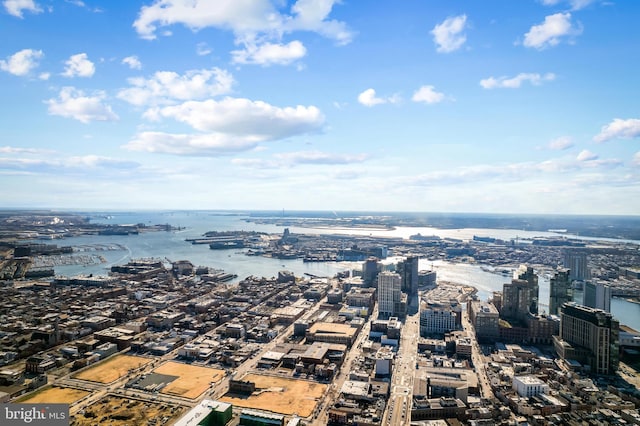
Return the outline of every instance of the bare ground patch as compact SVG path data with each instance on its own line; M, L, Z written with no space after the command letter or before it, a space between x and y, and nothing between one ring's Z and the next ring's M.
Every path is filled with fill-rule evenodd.
M155 402L151 403L134 399L123 398L114 396L107 396L79 413L72 416L70 425L77 426L91 426L99 424L106 424L116 426L135 425L139 426L152 425L167 424L171 423L185 413L186 408L165 403Z
M222 370L205 367L190 365L171 361L162 365L154 370L155 373L179 377L162 389L160 393L170 394L195 399L208 389L212 382L219 382L224 376L224 371Z
M110 358L74 375L73 378L78 379L101 383L110 383L128 374L130 370L142 367L151 361L145 358L127 355L117 355Z
M311 415L318 401L326 391L327 385L302 380L250 374L245 376L242 380L254 382L256 386L256 392L247 397L239 397L229 394L225 395L221 400L241 407L265 410L286 415L296 414L302 417L307 417Z
M70 388L52 387L47 387L19 399L15 402L24 403L52 403L50 404L58 403L71 404L79 400L89 394L87 391Z

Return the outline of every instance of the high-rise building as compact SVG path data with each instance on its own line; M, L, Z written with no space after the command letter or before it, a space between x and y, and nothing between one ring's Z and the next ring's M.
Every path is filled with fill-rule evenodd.
M419 256L408 256L406 259L398 264L398 272L402 279L402 283L401 287L402 291L411 296L417 295L419 282L418 278L419 274Z
M401 303L402 299L401 284L401 276L396 273L385 271L378 274L378 288L377 292L379 315L380 318L388 318L396 315L397 304Z
M377 282L377 277L379 270L379 260L375 257L369 257L364 263L362 269L362 277L364 284L368 287L374 287Z
M574 249L570 249L564 252L564 267L570 270L569 278L571 281L576 280L583 281L590 278L590 274L588 266L587 254L585 250Z
M592 373L610 375L616 373L619 363L619 323L611 314L601 310L580 305L573 302L562 304L560 315L560 336L554 336L554 346L557 353L562 359L575 360L590 367Z
M587 281L584 286L583 303L585 306L610 312L611 296L611 288L606 282L598 281L597 282Z
M538 277L533 271L531 267L522 266L515 274L516 278L512 279L511 283L506 283L503 285L502 304L500 316L504 318L518 321L525 323L530 313L536 315L538 311L538 294L539 290L538 283Z
M538 275L534 271L532 267L524 265L520 265L519 269L516 271L516 275L517 279L522 280L526 280L531 288L531 298L529 308L529 312L535 315L538 314L538 300L539 294Z
M573 301L573 292L572 283L569 277L570 275L570 271L566 269L558 269L550 280L550 291L549 310L549 314L558 316L560 307L565 303Z

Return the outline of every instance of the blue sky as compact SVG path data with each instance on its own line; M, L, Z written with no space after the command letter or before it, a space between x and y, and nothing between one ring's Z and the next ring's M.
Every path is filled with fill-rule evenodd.
M579 214L638 214L640 210L640 26L640 2L617 0L407 0L403 1L307 0L148 0L142 1L2 0L0 11L0 124L0 176L5 207L109 209L255 209L420 211Z

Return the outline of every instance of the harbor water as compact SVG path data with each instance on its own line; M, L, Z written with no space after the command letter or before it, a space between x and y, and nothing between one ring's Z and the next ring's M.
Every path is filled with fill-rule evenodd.
M247 220L248 216L221 212L185 211L181 212L139 212L123 213L113 212L92 217L93 222L109 224L143 224L147 225L166 224L180 228L179 230L146 232L130 235L90 235L67 238L55 241L58 245L70 246L88 253L97 254L104 258L104 263L78 265L63 265L54 267L56 275L70 276L91 274L106 275L112 265L123 264L133 259L152 258L169 261L188 260L197 266L205 266L238 275L235 282L248 276L274 277L282 270L288 270L299 276L306 274L330 278L339 272L360 268L360 263L346 262L304 262L300 259L275 259L258 256L247 256L243 249L212 250L205 244L190 244L186 239L201 237L206 231L253 231L277 234L284 232L284 227L270 224L256 224ZM403 227L393 230L369 229L345 229L288 227L292 233L322 234L333 233L360 235L389 236L406 238L418 233L446 238L470 239L475 235L506 239L559 235L551 232L493 229L448 229ZM420 269L431 269L437 271L437 279L477 288L479 298L486 301L494 291L501 291L503 284L510 281L511 276L491 271L476 264L420 259ZM640 305L620 298L613 298L611 304L612 313L621 323L640 330ZM543 274L539 274L539 307L541 312L548 312L549 280Z

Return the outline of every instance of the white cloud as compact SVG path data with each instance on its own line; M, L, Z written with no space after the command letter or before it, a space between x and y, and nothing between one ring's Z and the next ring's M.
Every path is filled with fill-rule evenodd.
M616 118L610 123L602 127L600 133L594 137L594 141L599 142L604 142L609 140L618 138L625 139L640 137L640 119L620 119Z
M634 154L632 161L632 165L636 166L640 166L640 151Z
M358 96L358 102L365 106L370 107L380 104L389 103L397 103L401 101L401 99L398 95L394 95L386 98L381 98L376 96L376 92L374 89L370 88L362 92Z
M595 154L588 150L583 150L577 155L576 159L581 162L588 161L597 160L599 157Z
M421 87L413 94L412 99L415 102L421 102L429 104L439 103L445 99L445 95L435 90L434 86L427 85Z
M89 168L101 168L130 169L139 167L139 163L128 160L116 159L108 157L93 155L86 155L82 156L76 156L70 157L64 162L68 167Z
M112 171L130 172L139 170L140 164L133 161L93 155L86 155L61 158L51 158L50 156L45 158L4 158L0 157L0 169L8 170L22 174L54 174L58 176L65 174L75 175L89 173L91 177L96 177L96 173Z
M465 15L459 15L459 16L448 18L441 23L436 25L431 32L434 38L434 41L437 46L437 52L446 53L454 51L460 48L466 42L466 36L463 32L465 28L467 16Z
M521 87L522 83L527 81L533 85L539 85L546 81L551 81L555 79L555 75L552 73L548 73L543 75L536 73L521 73L516 76L511 78L504 76L496 78L492 77L487 78L480 81L480 85L485 89L504 88L517 88Z
M480 164L472 166L431 172L409 178L403 177L403 182L409 185L415 185L419 186L436 184L451 185L489 181L505 182L510 181L524 181L537 177L547 177L551 174L566 175L572 173L577 177L582 170L590 172L600 170L606 172L623 165L623 162L617 159L607 159L599 160L597 155L585 150L576 159L554 159L542 161L537 163L533 162L516 163L499 165L491 164Z
M32 13L41 13L43 10L32 0L4 0L3 4L6 10L9 14L19 18L23 18L23 11L28 11Z
M595 0L567 0L572 10L578 10L582 9L595 2ZM542 0L542 4L546 6L554 6L564 2L564 0Z
M47 150L31 148L23 148L17 147L5 146L0 148L0 153L9 154L36 154L49 153L53 151Z
M319 151L299 151L279 154L275 155L276 158L285 162L290 165L295 164L321 164L328 165L345 164L360 163L364 161L369 157L365 154L349 155L328 153Z
M48 105L48 110L49 114L70 118L86 123L94 121L114 121L119 118L112 110L110 106L103 104L106 96L103 92L97 92L92 96L85 96L84 92L71 87L64 87L59 94L58 99L50 99L44 102Z
M255 158L232 158L231 163L237 166L254 169L277 169L283 167L275 161Z
M49 79L51 75L49 72L42 72L44 73L40 73L38 76L39 79L45 81Z
M292 7L293 19L286 19L285 29L288 31L297 30L313 31L335 40L340 44L348 44L353 39L353 33L349 30L344 22L327 19L333 7L340 0L298 0Z
M126 64L127 65L132 69L140 70L142 68L142 64L137 56L133 55L131 56L126 57L122 60L122 64Z
M8 57L7 60L0 60L0 69L17 76L25 76L32 70L38 66L38 60L45 56L41 50L23 49Z
M179 24L184 25L195 31L207 27L215 27L232 30L237 35L275 30L282 22L282 17L276 13L270 1L266 0L223 0L214 2L203 0L196 0L188 2L181 0L156 0L152 5L142 7L136 20L133 25L140 36L146 39L155 39L156 28Z
M591 4L595 2L595 0L570 0L570 4L573 10L579 10L586 7Z
M341 45L351 41L353 35L344 22L327 19L337 0L298 0L291 8L291 14L282 13L275 7L287 4L282 2L265 0L220 0L215 2L207 0L157 0L149 6L143 6L133 26L141 37L147 39L155 39L157 28L178 24L184 25L195 31L208 27L215 27L233 31L239 41L253 39L257 36L267 36L276 41L284 33L296 31L312 31L335 40Z
M199 134L173 134L161 132L143 132L138 134L135 138L125 145L124 148L133 151L139 151L153 153L160 153L177 155L218 156L230 154L249 150L256 147L260 141L252 138L229 135L221 133Z
M571 21L571 13L558 13L547 16L542 24L532 26L529 31L525 35L524 42L524 46L538 49L542 49L559 44L562 37L578 35L582 32L582 29L573 25Z
M274 158L269 160L253 158L237 158L232 160L232 163L239 166L255 169L277 169L294 167L301 164L308 165L345 165L365 162L368 158L368 154L358 154L354 155L329 153L318 151L298 151L278 154L274 155Z
M280 108L263 102L240 98L226 98L222 100L190 101L180 105L151 109L147 115L157 119L170 118L189 125L203 134L175 134L160 132L142 132L126 145L126 149L140 151L181 155L208 155L215 156L255 149L263 142L274 141L309 133L316 133L321 131L324 124L324 117L318 108L311 106L301 106Z
M373 88L369 88L364 91L358 95L358 102L364 105L369 107L384 103L385 103L385 100L381 98L377 98L375 90Z
M361 163L367 160L368 156L364 154L353 155L335 154L317 151L303 151L280 154L276 155L274 159L270 160L256 159L233 159L232 163L243 167L255 169L274 169L291 168L300 165L327 165L331 166L342 165L348 165L356 163Z
M233 58L232 63L249 64L257 64L267 66L274 64L283 65L288 65L306 55L306 49L300 41L294 40L287 44L282 44L266 42L260 45L256 45L248 42L243 50L236 50L231 52Z
M62 75L66 77L91 77L95 72L95 68L94 63L87 59L87 53L79 53L81 54L72 55L65 63L66 67Z
M210 54L211 52L212 54L212 49L210 48L206 42L199 42L196 47L196 51L197 55L201 56L205 56Z
M183 75L168 71L161 71L154 73L152 77L147 79L141 77L131 78L127 81L132 87L120 90L117 97L137 106L166 103L172 100L179 100L200 99L230 93L234 80L232 76L228 71L217 68L212 69L190 70Z
M569 149L574 146L574 144L571 137L567 136L563 136L558 138L557 138L549 142L548 147L549 149L554 150L559 150L557 151Z
M320 131L324 123L324 116L316 106L301 106L280 108L261 101L254 101L242 98L227 98L221 100L189 101L177 106L170 106L155 110L158 117L171 118L190 125L197 130L207 132L220 132L228 134L251 136L261 140L273 140L285 138L299 134L316 132Z

